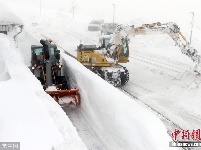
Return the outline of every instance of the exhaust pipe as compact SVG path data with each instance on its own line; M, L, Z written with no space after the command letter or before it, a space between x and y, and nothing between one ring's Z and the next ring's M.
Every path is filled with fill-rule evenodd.
M51 68L52 70L51 65L51 61L50 60L46 60L46 87L51 86L53 85L52 78L52 73Z

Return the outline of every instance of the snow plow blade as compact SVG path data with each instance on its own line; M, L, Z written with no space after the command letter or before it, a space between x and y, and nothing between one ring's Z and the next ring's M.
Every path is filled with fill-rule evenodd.
M80 104L80 96L78 92L80 90L76 89L73 89L69 90L46 90L45 92L51 96L52 97L53 97L56 102L60 104L63 104L68 107L69 106L72 104L77 105L75 106L79 106Z

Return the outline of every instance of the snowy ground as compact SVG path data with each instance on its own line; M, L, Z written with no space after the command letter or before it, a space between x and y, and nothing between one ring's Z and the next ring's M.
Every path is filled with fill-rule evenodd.
M193 130L194 129L199 129L201 125L200 102L200 85L201 77L197 75L193 72L193 64L189 58L181 53L179 48L175 47L171 38L166 35L149 35L145 36L137 36L131 39L131 43L130 47L131 51L129 64L125 64L130 73L130 79L129 83L121 89L133 98L132 101L134 101L146 108L153 110L164 123L170 133L176 128ZM41 16L35 14L34 10L27 7L31 13L30 16L23 15L18 9L18 14L22 16L26 23L26 29L34 35L38 39L42 38L41 34L51 38L59 45L66 50L70 51L74 55L76 54L75 49L79 44L81 39L83 43L93 44L97 44L100 32L87 32L87 24L93 16L77 15L75 20L73 20L71 14L64 9L55 9L50 13L45 7L42 12L44 14ZM189 37L190 31L190 22L191 16L190 11L199 12L198 6L199 2L195 1L191 3L184 3L181 1L166 1L164 2L157 0L157 5L150 3L148 11L140 14L140 11L136 11L137 17L133 17L133 13L131 13L131 17L128 18L127 11L136 12L129 9L124 11L121 15L127 17L117 17L118 22L128 22L136 24L156 22L157 21L165 22L172 21L176 22L180 27L186 37ZM100 132L104 133L99 122L104 120L101 119L88 126L89 122L96 118L91 116L91 112L97 112L94 110L97 106L101 111L101 106L94 104L90 106L88 103L84 102L81 107L81 108L74 110L76 108L65 109L66 112L74 125L77 129L79 135L89 149L103 149L108 148L108 143L101 139L104 135L100 136ZM199 16L195 12L195 23L192 41L193 46L200 51L201 43L201 29L199 25ZM27 54L31 44L34 43L23 44L23 36L31 36L27 33L22 33L19 37L19 46L22 52L25 56L31 56ZM157 15L160 10L154 11L147 17L147 13L160 4L167 6L166 10L171 7L172 12L169 14L163 10L160 15ZM104 131L112 132L109 125L105 123ZM82 95L86 95L82 89L85 88L82 84L78 82ZM142 6L143 2L134 1L133 3L137 6ZM25 62L28 66L30 62L30 57L25 57ZM176 11L176 10L181 3L180 12ZM10 78L6 75L5 75L2 79ZM11 6L16 4L12 4L8 2L5 2ZM110 139L108 141L112 142L116 145L114 141ZM4 66L4 62L2 62L0 66ZM25 6L29 6L26 2ZM83 9L87 7L83 5ZM97 13L96 17L100 17ZM110 20L106 16L106 20ZM51 22L51 24L49 20L55 20ZM148 5L147 0L145 5ZM1 69L0 72L1 72L5 69ZM98 84L103 84L102 82Z

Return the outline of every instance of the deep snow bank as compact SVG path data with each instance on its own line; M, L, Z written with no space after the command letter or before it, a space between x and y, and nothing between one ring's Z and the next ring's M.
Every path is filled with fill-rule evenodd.
M22 25L24 23L20 20L22 19L18 19L20 18L18 17L14 14L10 12L8 12L4 10L5 11L0 11L0 13L0 19L1 17L0 22L4 23L2 22L9 23L13 23ZM1 8L0 10L2 9L2 5Z
M87 149L79 137L75 129L70 121L66 115L57 103L49 96L44 92L39 82L32 74L22 61L19 49L13 48L10 46L10 42L6 38L7 36L0 34L0 56L5 64L7 71L12 79L4 82L0 82L0 96L1 94L0 103L0 141L12 141L21 142L21 150L34 150L38 149L45 150L49 150L53 148L53 147L58 150L65 149Z
M10 77L7 71L7 70L4 60L3 62L1 55L0 57L0 81L4 81L10 79Z
M47 109L44 103L33 93L26 88L26 84L21 84L21 82L14 79L8 81L0 84L0 89L1 89L0 93L2 97L0 101L1 105L0 106L0 122L1 120L0 129L0 141L12 141L21 142L21 150L34 150L38 149L49 150L56 146L56 145L64 143L63 137L62 137L48 113Z
M84 67L81 64L71 57L64 54L62 54L64 61L64 65L67 72L73 85L79 88L81 96L81 104L80 109L84 118L88 121L89 125L98 135L106 149L123 149L154 150L169 149L168 144L171 139L168 135L166 129L159 119L150 112L146 110L140 106L127 96L118 90Z

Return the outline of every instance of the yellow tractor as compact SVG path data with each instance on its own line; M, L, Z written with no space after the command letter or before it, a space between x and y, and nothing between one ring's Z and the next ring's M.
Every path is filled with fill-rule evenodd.
M105 80L115 86L119 86L124 85L128 82L129 78L129 73L127 69L119 64L120 63L127 63L128 61L129 54L128 41L129 41L126 37L119 46L119 47L114 49L110 48L114 45L110 45L109 42L111 38L111 36L107 36L105 35L100 38L100 41L102 45L100 47L96 47L96 45L84 45L80 44L77 49L77 60L92 71L97 74Z

